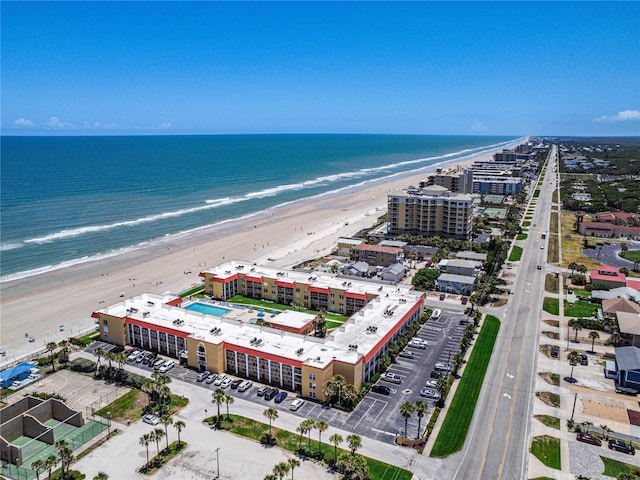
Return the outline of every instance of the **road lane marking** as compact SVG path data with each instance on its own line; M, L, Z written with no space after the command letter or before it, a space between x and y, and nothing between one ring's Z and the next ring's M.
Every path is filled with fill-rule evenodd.
M508 399L511 399L512 398L511 395L507 394L508 393L503 393L503 396Z

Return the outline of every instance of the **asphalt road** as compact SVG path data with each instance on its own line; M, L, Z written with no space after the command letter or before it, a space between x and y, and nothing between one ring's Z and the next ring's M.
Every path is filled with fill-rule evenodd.
M462 452L445 459L443 467L451 473L447 478L466 479L527 479L528 453L537 359L539 323L541 318L540 307L543 296L545 269L537 270L536 266L546 264L547 240L541 240L541 231L549 231L552 193L555 189L556 177L552 174L556 156L555 146L550 157L555 160L549 164L546 179L540 193L532 223L537 226L530 229L521 260L516 269L511 298L505 307L486 311L501 319L501 326L470 429Z

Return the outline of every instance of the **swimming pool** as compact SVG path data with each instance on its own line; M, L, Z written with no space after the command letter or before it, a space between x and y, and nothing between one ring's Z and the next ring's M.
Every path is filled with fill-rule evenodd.
M195 302L185 307L185 309L199 312L207 314L221 317L230 311L230 310L216 306L197 302Z

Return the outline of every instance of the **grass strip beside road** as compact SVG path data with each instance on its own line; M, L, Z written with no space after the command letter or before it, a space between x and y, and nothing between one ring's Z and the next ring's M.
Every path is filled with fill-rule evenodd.
M622 473L636 475L640 474L640 467L635 465L629 464L616 460L601 455L600 457L605 466L604 470L603 475L616 478Z
M511 262L520 261L523 251L522 247L514 246L509 257L509 261Z
M461 449L465 441L485 375L493 350L495 342L500 326L500 322L496 317L487 316L484 322L459 384L431 452L430 457L442 457L455 453Z
M559 299L555 298L545 297L543 300L543 310L548 313L555 315L559 315Z
M533 439L530 451L537 458L546 466L559 470L561 469L560 446L560 441L558 438L546 435L542 435L533 438Z

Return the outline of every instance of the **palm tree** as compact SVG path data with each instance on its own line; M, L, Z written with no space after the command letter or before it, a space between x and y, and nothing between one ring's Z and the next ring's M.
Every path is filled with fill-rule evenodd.
M586 266L582 264L578 264L576 268L576 271L582 274L586 273L588 270Z
M618 346L622 341L623 340L621 335L618 331L614 331L609 337L605 343L605 345L610 346Z
M303 420L296 429L296 432L300 433L298 450L302 449L301 448L301 444L305 434L307 433L308 429L308 427L307 420Z
M581 357L579 353L575 351L571 351L568 355L568 360L571 366L571 371L570 378L574 379L573 378L573 370L576 365L580 362Z
M98 373L101 362L101 360L104 356L104 352L105 353L103 349L99 347L94 350L93 354L97 357L96 368L96 373Z
M350 384L346 384L342 390L342 397L343 397L342 401L343 405L350 407L353 405L353 401L357 396L358 392L354 385Z
M271 439L272 435L272 421L278 418L279 414L278 415L278 410L272 407L270 407L264 411L263 414L269 421L269 436Z
M65 479L65 477L68 472L70 464L74 461L73 450L68 446L68 442L64 440L59 440L54 444L58 451L58 457L61 463L61 478Z
M33 462L32 462L29 468L34 471L36 472L37 480L39 480L39 476L40 472L41 471L46 469L46 463L43 459L39 459Z
M626 253L628 250L628 246L626 242L621 242L621 254L620 256L625 259Z
M144 446L146 449L146 462L148 465L149 461L149 445L153 440L152 435L151 433L147 433L143 435L142 435L139 440L139 445Z
M51 361L52 368L52 372L55 372L55 359L53 353L58 345L54 342L48 342L46 346L46 348L49 353L49 357Z
M100 470L93 478L93 480L108 480L109 476L105 472L101 471Z
M311 433L312 431L315 427L315 421L312 419L307 419L306 421L305 419L306 425L306 431L308 434L308 448L310 454L311 452Z
M217 388L212 395L213 399L212 401L217 405L217 409L216 428L220 429L219 428L220 424L220 407L223 402L224 404L226 394L223 388Z
M285 462L280 462L273 467L273 473L278 476L280 480L282 480L285 475L287 474L290 469L289 463Z
M416 413L418 417L418 433L417 437L420 438L421 434L421 422L423 417L427 412L428 414L429 405L419 400L415 402L414 406L414 410Z
M169 425L173 425L173 420L170 415L166 414L165 414L160 417L160 422L164 425L165 429L164 435L166 440L166 445L167 451L169 446L168 441L168 427Z
M359 435L353 434L351 434L347 436L346 440L348 445L351 452L351 455L354 456L356 451L362 446L362 439Z
M570 276L572 279L574 271L576 270L578 266L575 262L571 262L568 266L568 269L572 271L571 272Z
M582 424L585 430L585 433L589 434L589 427L594 425L593 424L593 423L589 421L583 421Z
M589 334L589 336L592 340L592 345L591 352L594 352L594 344L596 340L600 338L600 336L598 332L596 331L591 331Z
M343 437L338 433L334 433L329 439L329 440L334 446L334 465L337 461L337 451L338 445L340 445L343 441Z
M603 435L605 438L605 440L609 440L609 435L608 435L612 430L606 425L600 425L601 430L602 428Z
M234 403L234 397L230 395L226 394L225 395L224 400L226 404L227 414L227 420L230 420L229 405Z
M291 458L286 462L288 462L291 472L291 480L295 479L294 478L294 468L300 466L300 462L296 459L295 458Z
M407 435L408 421L414 411L414 407L412 403L407 401L405 401L401 404L400 408L400 412L403 417L404 417L405 421L405 427L404 436L407 437Z
M56 456L54 454L50 454L45 461L45 468L49 470L48 473L48 477L50 480L52 472L52 468L56 465L58 460Z
M579 319L573 319L569 320L568 325L574 329L575 330L575 334L574 343L578 343L577 336L578 336L578 332L583 328L583 322L582 318L577 318Z
M439 392L440 392L441 396L444 396L444 391L446 388L447 382L447 378L443 377L439 377L436 381L436 387Z
M177 431L178 441L178 447L180 447L181 443L180 438L180 434L183 429L186 428L186 424L183 421L179 420L172 424Z
M153 437L154 442L155 441L157 449L157 454L159 457L160 452L159 451L159 442L165 434L163 430L160 428L155 428L152 433Z
M277 480L277 479L276 475L272 474L267 474L264 478L264 480Z
M321 438L322 432L326 431L327 430L329 426L327 422L323 421L316 421L315 424L315 428L318 429L319 433L319 453L322 454L322 443Z

